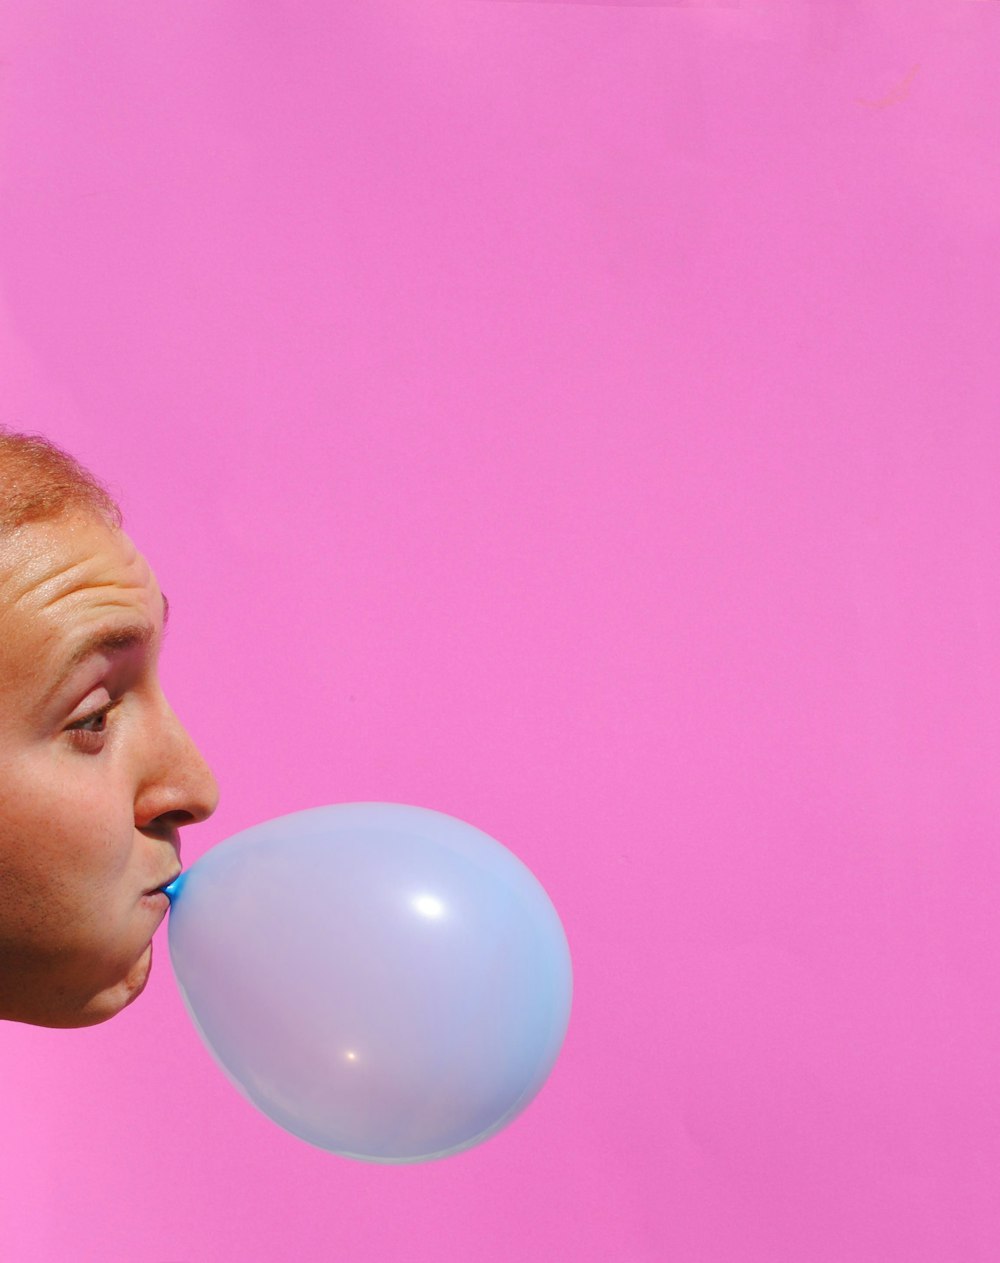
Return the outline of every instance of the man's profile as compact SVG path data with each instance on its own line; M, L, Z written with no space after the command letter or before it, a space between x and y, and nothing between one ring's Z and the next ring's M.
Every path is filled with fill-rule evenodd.
M120 510L106 490L77 462L46 439L0 429L0 1018L59 1028L92 1025L114 1016L142 992L151 967L151 937L168 909L166 897L155 892L180 871L178 829L211 815L219 798L215 779L162 694L157 669L168 605L148 564L123 530Z

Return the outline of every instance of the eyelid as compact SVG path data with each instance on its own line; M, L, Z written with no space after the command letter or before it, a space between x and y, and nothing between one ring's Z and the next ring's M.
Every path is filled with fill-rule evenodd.
M106 684L99 684L89 689L85 696L77 706L73 708L72 713L77 717L70 722L75 723L83 719L90 718L107 703L103 702L98 704L89 703L86 712L80 712L80 708L86 704L95 694L104 693L108 701L112 701L112 691Z

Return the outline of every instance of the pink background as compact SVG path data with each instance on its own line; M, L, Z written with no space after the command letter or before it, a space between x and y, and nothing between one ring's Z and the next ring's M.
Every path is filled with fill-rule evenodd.
M0 15L0 419L60 440L113 484L174 608L163 667L169 694L216 769L224 795L215 819L188 833L186 859L255 821L318 803L379 799L427 805L471 821L515 849L547 886L570 935L578 986L568 1042L549 1084L521 1120L479 1150L426 1167L378 1168L338 1160L283 1133L236 1094L204 1050L178 999L161 931L155 975L142 1001L110 1025L77 1033L0 1029L0 1246L4 1259L147 1263L345 1260L612 1263L993 1263L1000 1254L1000 851L999 505L1000 7L992 3L540 4L202 0L166 5L35 0Z

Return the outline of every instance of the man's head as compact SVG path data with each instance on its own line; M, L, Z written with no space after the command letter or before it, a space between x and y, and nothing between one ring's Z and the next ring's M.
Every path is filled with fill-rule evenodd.
M167 911L166 897L154 892L179 872L177 829L210 816L218 800L214 778L166 701L157 676L166 605L152 570L122 530L117 505L87 472L44 440L0 432L0 1018L51 1026L87 1026L112 1017L140 993L150 972L152 935Z

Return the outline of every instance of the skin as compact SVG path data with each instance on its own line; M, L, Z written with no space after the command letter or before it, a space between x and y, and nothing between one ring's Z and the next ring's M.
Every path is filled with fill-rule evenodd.
M93 515L75 511L52 521L29 524L0 538L0 1018L56 1027L89 1026L111 1018L142 993L152 965L152 936L169 908L166 896L153 892L180 872L178 829L209 817L219 801L215 779L165 698L158 677L165 605L153 571L126 534ZM135 625L148 629L150 644L96 652L55 687L74 650L91 635ZM117 703L107 716L93 715L109 702Z

